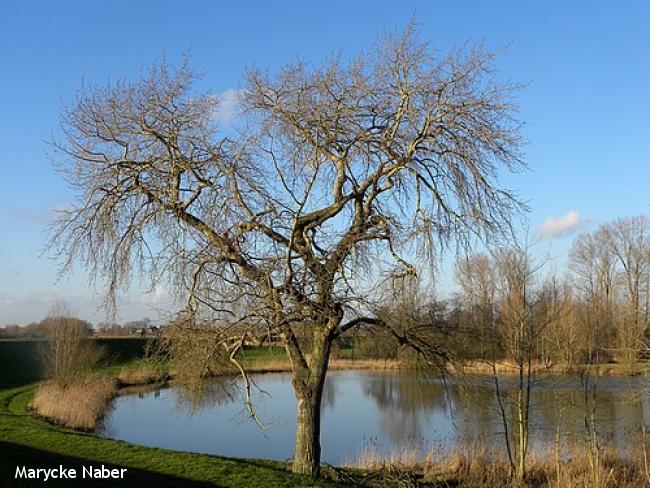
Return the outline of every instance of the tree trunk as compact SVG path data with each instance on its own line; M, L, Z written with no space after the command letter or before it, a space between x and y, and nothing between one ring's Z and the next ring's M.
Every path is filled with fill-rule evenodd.
M320 442L321 405L324 383L328 365L331 343L331 339L328 334L321 330L315 333L310 364L307 371L294 371L294 388L297 400L297 424L295 448L292 470L295 473L316 477L319 475L321 449Z
M322 384L319 391L313 391L303 392L300 396L296 390L297 402L297 426L295 448L295 452L293 462L293 472L314 477L318 476L319 472L321 448L320 443L320 414L322 391Z

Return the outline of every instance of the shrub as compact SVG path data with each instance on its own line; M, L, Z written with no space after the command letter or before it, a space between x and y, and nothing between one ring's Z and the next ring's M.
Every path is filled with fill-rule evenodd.
M45 334L46 340L43 344L40 355L47 377L65 386L66 384L79 381L81 377L91 371L93 367L97 365L103 355L103 350L89 337L90 331L90 325L85 321L65 315L59 315L45 318L40 325Z

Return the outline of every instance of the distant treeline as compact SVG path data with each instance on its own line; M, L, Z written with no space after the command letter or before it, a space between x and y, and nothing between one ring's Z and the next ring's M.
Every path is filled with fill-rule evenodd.
M377 314L409 334L411 330L426 329L435 336L442 352L452 358L467 360L524 362L529 359L550 366L570 367L592 363L617 362L633 370L636 363L650 356L650 222L644 215L605 223L592 232L579 235L574 241L567 260L567 268L561 272L550 267L547 259L533 256L530 245L513 245L459 259L454 267L459 291L449 300L431 300L412 287L395 294ZM339 345L357 355L382 358L397 358L400 354L399 337L370 328L359 333L356 338L342 339Z
M133 334L136 331L153 328L154 322L148 318L144 318L139 320L129 321L122 324L114 322L100 322L94 326L90 323L86 321L81 321L87 329L89 334L99 334L103 336L125 336ZM25 325L11 324L0 327L0 338L40 339L46 336L47 323L48 317L38 322L34 322Z

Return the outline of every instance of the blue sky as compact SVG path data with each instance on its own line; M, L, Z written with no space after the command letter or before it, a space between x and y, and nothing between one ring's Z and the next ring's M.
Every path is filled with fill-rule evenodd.
M518 97L527 140L526 153L531 172L503 176L504 185L518 190L531 206L530 222L533 230L547 229L542 244L561 260L576 233L616 217L648 213L650 176L650 4L640 1L612 2L441 1L217 2L116 1L108 2L41 2L17 1L0 3L0 244L0 324L41 319L56 300L65 300L83 317L96 322L104 315L96 309L99 302L81 269L57 283L57 262L39 255L46 241L46 228L54 209L72 201L72 195L46 158L44 141L57 134L60 105L71 98L82 82L101 83L123 77L135 78L143 67L164 56L173 63L189 51L193 66L205 75L198 86L220 94L237 87L246 66L267 66L272 69L300 58L316 63L340 49L351 55L371 46L381 29L400 29L413 17L419 25L422 37L443 52L468 42L484 41L487 48L508 47L497 62L500 78L528 83ZM126 320L155 315L155 308L166 304L164 289L148 294L137 288L121 302L120 319ZM448 274L441 277L441 288L450 289L453 281ZM560 235L550 235L559 228L566 228Z

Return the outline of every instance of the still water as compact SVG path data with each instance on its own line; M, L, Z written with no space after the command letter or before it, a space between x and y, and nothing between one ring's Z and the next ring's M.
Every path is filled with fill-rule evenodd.
M363 450L387 456L406 449L424 453L433 448L442 456L462 446L482 444L493 452L503 446L503 430L491 377L472 377L460 382L443 383L438 379L418 377L412 374L347 371L328 373L323 400L322 429L322 457L327 463L338 464L355 461ZM236 383L207 382L199 393L178 386L117 398L98 435L149 446L238 457L254 457L284 460L293 456L296 409L290 374L279 373L254 376L257 388L254 395L257 414L264 425L264 430L250 419L243 407L242 394ZM583 387L578 377L545 378L535 387L532 399L532 450L542 451L551 448L558 424L565 442L580 440L584 429L585 408ZM650 404L645 390L650 387L649 379L599 378L597 387L596 418L598 427L606 444L623 452L640 431L641 422L650 423ZM506 398L513 392L507 380L501 384Z

